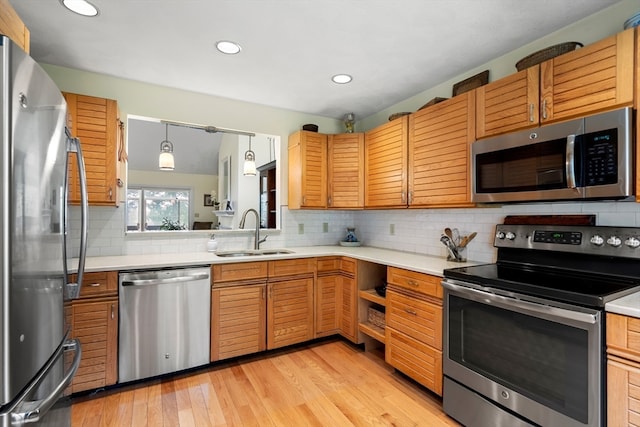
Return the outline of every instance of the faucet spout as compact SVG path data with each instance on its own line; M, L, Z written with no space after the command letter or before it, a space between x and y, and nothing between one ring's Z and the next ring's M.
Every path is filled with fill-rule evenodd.
M245 228L246 217L249 212L253 213L255 217L255 224L254 245L254 249L258 250L260 243L267 239L260 240L259 233L260 229L259 222L260 224L259 213L255 209L251 208L245 211L242 216L239 226L240 230Z

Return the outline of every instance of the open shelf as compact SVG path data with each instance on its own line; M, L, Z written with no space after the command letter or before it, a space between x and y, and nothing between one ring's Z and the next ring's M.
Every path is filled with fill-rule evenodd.
M370 301L382 306L385 306L385 298L378 295L375 289L368 289L364 290L360 290L359 293L360 298Z
M385 343L385 332L384 328L381 328L369 322L363 322L359 324L359 329L361 332L382 343Z

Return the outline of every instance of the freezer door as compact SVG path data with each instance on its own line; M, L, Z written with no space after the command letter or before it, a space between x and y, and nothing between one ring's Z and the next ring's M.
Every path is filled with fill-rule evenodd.
M0 37L0 87L2 103L0 109L0 136L2 140L0 155L0 379L0 408L10 402L37 374L63 342L65 331L63 305L64 273L63 269L64 183L66 164L66 104L59 90L43 69L6 37Z

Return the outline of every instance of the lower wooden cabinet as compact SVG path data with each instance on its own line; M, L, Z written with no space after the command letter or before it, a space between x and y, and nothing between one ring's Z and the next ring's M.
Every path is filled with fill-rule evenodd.
M266 347L266 282L262 284L233 286L212 290L211 303L211 361L216 361L238 356L264 351Z
M340 278L338 293L338 324L340 334L353 342L358 342L358 333L357 326L358 322L357 299L357 278L348 276L343 274Z
M347 257L324 257L317 260L316 298L315 308L316 314L316 337L330 336L337 333L354 342L358 340L357 327L357 261Z
M631 317L607 312L606 321L607 365L607 417L609 426L631 426L640 425L640 318Z
M115 384L117 380L118 330L118 297L96 300L77 300L73 302L71 309L71 325L72 329L71 336L79 339L82 347L82 356L79 368L71 384L71 391L74 393Z
M273 349L314 339L314 277L308 278L296 278L268 283L267 312L267 349Z
M339 332L338 317L338 294L340 287L341 278L340 274L330 274L326 275L318 276L316 282L316 302L315 306L316 316L316 337L322 337L332 335Z

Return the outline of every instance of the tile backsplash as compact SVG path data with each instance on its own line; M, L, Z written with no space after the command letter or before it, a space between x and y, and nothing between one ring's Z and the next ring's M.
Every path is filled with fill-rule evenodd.
M262 231L260 237L269 236L261 248L274 248L336 244L346 236L346 227L355 227L358 238L366 245L434 256L446 257L446 250L439 240L444 227L458 228L463 235L475 231L479 234L467 247L467 256L469 260L492 262L496 256L493 245L494 224L501 223L506 215L595 214L599 225L632 226L640 227L640 204L632 202L600 202L566 203L548 203L522 204L462 209L413 209L346 211L320 210L290 210L282 206L282 226L280 231ZM124 234L124 208L90 207L89 212L88 256L132 255L140 254L196 252L205 251L209 233L190 233L186 235L181 232ZM219 243L219 250L248 249L253 243L253 231L238 231L218 233L213 230ZM80 224L78 207L71 207L70 212L70 234L73 245L72 256L77 256Z

